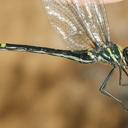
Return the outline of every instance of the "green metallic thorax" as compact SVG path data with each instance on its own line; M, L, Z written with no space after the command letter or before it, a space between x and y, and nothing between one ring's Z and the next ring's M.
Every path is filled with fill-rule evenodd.
M105 48L101 51L98 53L98 61L102 61L102 62L111 64L120 66L121 65L126 65L125 62L122 52L119 47L120 46L118 46L115 44L114 43L111 47Z

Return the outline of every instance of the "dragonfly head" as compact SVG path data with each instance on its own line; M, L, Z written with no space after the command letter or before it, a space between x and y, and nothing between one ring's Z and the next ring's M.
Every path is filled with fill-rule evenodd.
M127 66L128 64L128 47L127 47L123 49L123 55L125 59Z

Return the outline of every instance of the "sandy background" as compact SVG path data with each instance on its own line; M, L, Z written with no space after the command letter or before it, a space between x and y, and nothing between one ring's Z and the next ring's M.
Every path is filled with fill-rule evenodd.
M120 106L114 102L109 98L104 96L99 93L98 88L110 69L110 66L100 65L102 64L90 65L84 65L60 58L43 55L10 52L1 52L0 55L0 127L3 128L128 128L128 113L122 110ZM0 41L29 44L59 48L65 48L63 41L54 33L47 19L47 16L44 10L41 0L0 0ZM126 0L124 2L115 4L107 5L107 9L110 22L112 40L126 47L128 38L128 1ZM117 71L114 75L113 81L109 83L114 85L118 79ZM113 88L117 88L116 84Z

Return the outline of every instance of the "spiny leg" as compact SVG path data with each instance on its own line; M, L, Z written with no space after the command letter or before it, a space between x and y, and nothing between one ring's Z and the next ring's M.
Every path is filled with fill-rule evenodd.
M124 68L120 67L119 68L119 85L122 86L128 86L128 84L122 84L122 69L123 71L126 75L128 78L128 73L127 72Z
M119 85L122 86L128 86L128 84L122 84L122 69L123 71L126 75L128 78L128 73L127 72L123 67L119 67L119 74L120 72L119 76L120 74L119 79ZM122 105L124 109L124 110L128 111L128 108L127 103L125 106L125 101Z
M115 66L114 66L109 73L103 82L99 90L100 90L101 94L102 92L103 94L108 96L112 98L118 102L122 104L122 102L117 98L110 93L106 90L105 89L107 86L107 84L115 68Z
M122 86L122 71L120 67L119 68L119 85Z

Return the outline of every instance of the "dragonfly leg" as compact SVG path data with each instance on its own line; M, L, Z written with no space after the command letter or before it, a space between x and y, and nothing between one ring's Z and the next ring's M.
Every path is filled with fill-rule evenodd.
M122 69L123 71L126 75L128 78L128 74L127 71L123 68L119 67L119 85L122 86L128 86L128 84L122 84Z
M119 68L119 85L122 86L122 71L120 67Z
M106 90L105 90L107 86L107 84L115 68L115 66L114 66L109 73L103 82L99 90L100 90L100 92L107 96L111 97L112 98L116 101L122 104L122 102L117 98L110 93Z

